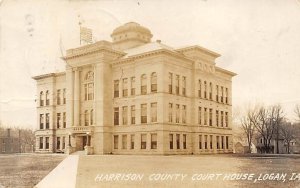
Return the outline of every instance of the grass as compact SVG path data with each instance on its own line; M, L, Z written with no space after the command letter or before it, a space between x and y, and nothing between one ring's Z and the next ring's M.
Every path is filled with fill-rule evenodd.
M49 154L11 154L7 155L0 155L0 187L3 186L7 188L31 188L39 182L66 157L65 155Z

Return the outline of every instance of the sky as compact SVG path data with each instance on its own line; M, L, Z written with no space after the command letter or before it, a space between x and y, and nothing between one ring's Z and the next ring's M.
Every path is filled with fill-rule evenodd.
M286 117L294 120L293 108L300 102L300 0L253 0L249 1L231 0L120 0L90 0L85 1L75 0L21 0L0 0L0 121L4 124L12 126L23 126L29 128L36 128L36 84L32 77L41 74L64 71L65 63L59 58L65 54L65 50L79 46L79 20L83 21L83 25L93 30L94 41L105 40L111 41L110 36L114 28L131 21L136 22L150 29L153 35L152 41L160 40L165 44L176 48L189 45L199 45L222 55L216 60L217 66L230 70L238 74L233 80L233 110L244 109L248 104L261 103L266 105L281 104L285 111Z

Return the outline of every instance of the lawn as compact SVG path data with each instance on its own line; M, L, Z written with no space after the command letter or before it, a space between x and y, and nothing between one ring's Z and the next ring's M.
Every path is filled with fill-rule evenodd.
M31 188L35 185L49 173L53 169L66 157L66 155L50 154L11 154L7 155L0 155L0 187L3 186L7 188L15 188L22 187L22 188L26 187Z

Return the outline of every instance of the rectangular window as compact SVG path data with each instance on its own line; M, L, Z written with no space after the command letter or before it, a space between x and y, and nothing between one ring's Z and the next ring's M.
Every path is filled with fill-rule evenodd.
M182 79L182 95L185 96L186 96L186 77L183 76Z
M178 75L176 75L175 80L175 84L176 94L179 95L179 90L180 80L180 76Z
M177 149L180 149L180 134L176 134L176 145Z
M49 137L46 137L46 145L45 149L49 149Z
M210 135L210 149L213 149L213 137L214 136Z
M61 91L59 88L57 91L57 105L60 105L61 103Z
M209 126L212 126L212 109L209 109Z
M216 85L216 101L219 102L219 87L220 86Z
M198 97L201 98L202 96L202 81L200 80L198 80Z
M61 113L57 113L57 128L60 128L61 122Z
M201 125L202 123L202 117L201 119L202 112L202 108L200 107L198 107L198 124Z
M66 112L63 112L63 128L66 128Z
M141 104L141 123L147 123L147 104Z
M131 139L130 137L131 141L131 143L130 148L133 149L134 149L135 137L135 135L131 135Z
M225 103L228 104L228 88L225 88Z
M40 129L44 129L44 114L40 114Z
M225 127L228 127L228 112L225 112Z
M221 149L224 149L224 136L221 136Z
M127 125L128 121L128 107L127 106L123 106L122 109L122 123L123 125Z
M122 85L123 87L123 97L127 97L128 95L128 80L129 79L125 78L124 77Z
M186 112L187 114L186 109L186 105L183 105L182 108L182 123L186 123Z
M131 77L131 95L134 96L135 94L135 77Z
M224 93L224 89L222 85L221 87L221 101L223 104Z
M146 149L146 145L147 135L145 134L141 134L141 149Z
M151 149L157 149L157 134L151 134Z
M208 149L208 144L207 146L208 142L207 144L208 140L208 136L206 135L204 135L204 148L207 149Z
M119 96L119 80L114 80L114 98L120 97Z
M179 123L180 115L180 105L178 104L176 104L176 123Z
M229 136L226 136L226 149L229 149Z
M169 122L172 122L173 110L173 104L171 103L169 103L169 107L168 112Z
M122 135L122 149L127 149L127 135Z
M199 135L199 149L202 149L202 135Z
M131 124L135 124L135 106L133 106L135 105L131 106Z
M218 128L219 124L219 112L220 111L216 110L216 125Z
M204 125L207 125L207 117L208 119L207 114L207 108L204 108Z
M118 139L118 135L114 135L114 149L118 149L118 141L119 143Z
M65 149L65 137L62 137L62 149Z
M173 74L171 73L169 73L168 83L169 93L172 94L172 86Z
M224 125L224 113L225 112L221 111L221 127L225 126Z
M63 104L66 104L66 89L63 89Z
M60 149L60 137L57 137L57 141L56 143L57 145L56 144L56 149Z
M217 149L220 149L219 144L219 136L216 136Z
M186 139L187 135L185 134L183 134L183 149L187 149Z
M43 149L43 137L40 137L39 140L39 149Z
M157 103L151 103L151 122L157 122Z
M207 99L207 83L208 82L204 81L204 98Z
M212 89L213 87L211 82L210 81L209 88L209 99L212 100Z
M173 149L173 134L169 134L169 143L170 145L169 144L170 149Z
M119 125L119 107L115 107L114 110L114 125Z
M49 113L46 113L46 129L49 129L50 124L50 120Z

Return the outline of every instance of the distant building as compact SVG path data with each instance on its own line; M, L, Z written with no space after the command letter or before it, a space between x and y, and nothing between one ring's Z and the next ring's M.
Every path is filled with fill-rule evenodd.
M21 151L19 137L19 133L18 131L14 131L8 128L9 129L0 129L0 154L16 153L20 153Z
M190 154L213 153L229 153L233 152L231 119L232 111L232 77L237 74L216 66L215 59L221 55L199 46L190 46L182 48L173 48L164 44L160 41L151 42L152 35L150 30L136 23L131 22L117 28L112 32L112 42L102 41L68 50L64 59L66 63L66 71L36 76L38 101L37 106L37 113L36 152L71 152L84 150L89 153L102 154Z
M296 138L292 140L291 139L290 144L289 153L293 154L294 153L300 153L300 142L299 138ZM279 137L278 142L278 147L279 151L278 153L281 154L287 154L288 152L287 142L281 137ZM266 153L266 150L263 143L264 143L264 139L260 137L258 137L257 140L257 144L256 146L258 153ZM277 153L277 147L277 142L275 138L272 138L270 144L270 153Z

